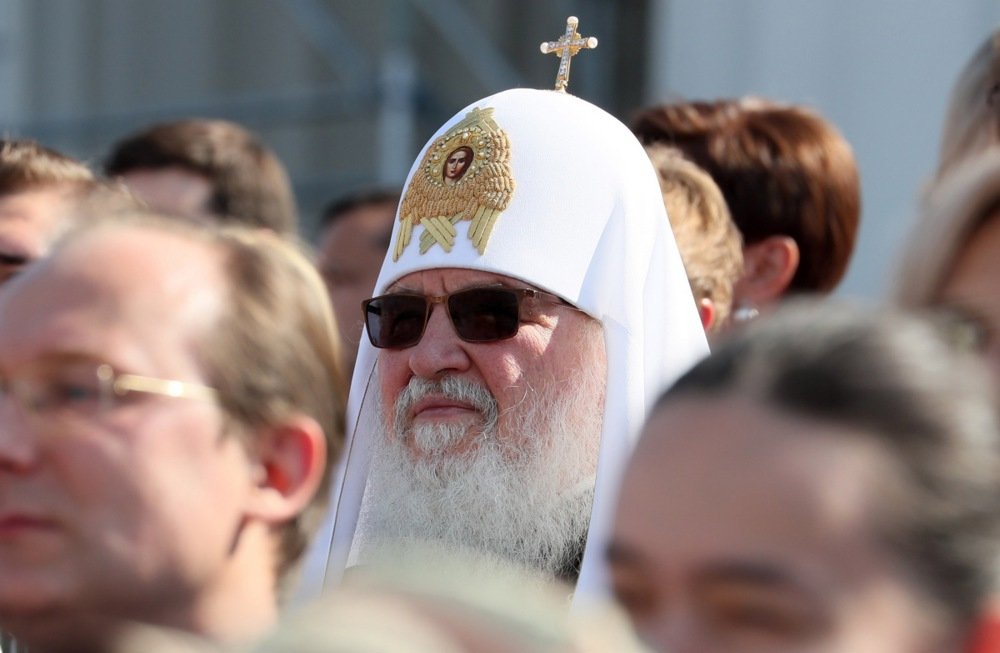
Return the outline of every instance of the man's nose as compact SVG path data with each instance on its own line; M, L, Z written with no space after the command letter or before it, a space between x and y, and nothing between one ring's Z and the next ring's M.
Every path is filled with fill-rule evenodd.
M39 454L39 444L36 436L27 420L23 410L14 398L6 394L0 394L0 471L23 472L31 468L35 463Z
M448 374L468 370L472 363L467 350L467 344L458 337L444 305L434 305L420 341L409 350L409 362L412 372L419 377L429 379L437 379Z
M656 617L652 617L637 629L644 641L652 650L670 653L724 653L724 649L720 649L712 643L697 619L685 610L668 608L661 611Z

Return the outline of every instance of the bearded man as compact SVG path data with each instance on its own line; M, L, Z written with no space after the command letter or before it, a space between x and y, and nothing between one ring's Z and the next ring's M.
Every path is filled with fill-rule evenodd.
M408 178L389 249L372 298L363 304L369 342L361 344L348 407L351 439L334 492L335 507L306 564L307 593L337 582L346 566L370 561L384 548L431 540L453 550L468 549L574 581L580 573L577 591L601 585L600 555L620 469L655 394L706 352L703 331L667 221L654 172L640 145L621 123L593 105L561 92L517 89L490 96L460 111L425 145ZM464 175L453 186L445 182L447 155L464 146L473 154Z

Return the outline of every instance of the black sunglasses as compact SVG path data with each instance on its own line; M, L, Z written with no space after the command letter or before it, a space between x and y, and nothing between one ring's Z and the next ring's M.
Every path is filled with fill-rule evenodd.
M464 341L474 343L492 342L512 338L517 334L525 308L525 300L561 303L574 308L571 304L552 294L533 289L523 288L483 287L468 289L441 296L429 296L407 293L388 294L365 300L362 304L367 333L373 346L377 348L401 349L416 345L421 339L434 304L444 303L457 335Z

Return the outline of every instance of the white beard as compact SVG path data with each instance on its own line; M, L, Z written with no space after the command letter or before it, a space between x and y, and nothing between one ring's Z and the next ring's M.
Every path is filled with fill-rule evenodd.
M381 556L398 557L400 551L418 543L466 551L502 564L515 564L556 577L582 550L590 518L602 424L605 377L603 366L591 365L572 379L572 391L566 392L567 383L552 381L539 390L529 389L524 399L502 416L507 425L501 425L496 401L485 388L451 376L436 383L414 378L397 400L395 424L401 425L389 433L384 424L373 445L372 463L358 527L359 561L365 562ZM472 403L483 414L482 425L472 436L472 450L462 454L448 453L449 448L470 434L468 424L405 425L408 406L429 392ZM415 458L406 446L407 435L425 455ZM514 449L511 440L524 444Z

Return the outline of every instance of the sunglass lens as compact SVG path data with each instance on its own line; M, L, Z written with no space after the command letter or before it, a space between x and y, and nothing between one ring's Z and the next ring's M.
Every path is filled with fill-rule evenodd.
M448 300L448 309L457 334L464 340L471 342L488 342L512 337L517 333L519 325L519 311L518 296L515 292L503 289L477 288L452 294Z
M427 309L427 301L423 296L407 295L386 295L371 299L364 305L366 326L371 343L378 348L402 348L414 345L420 340L426 323Z

